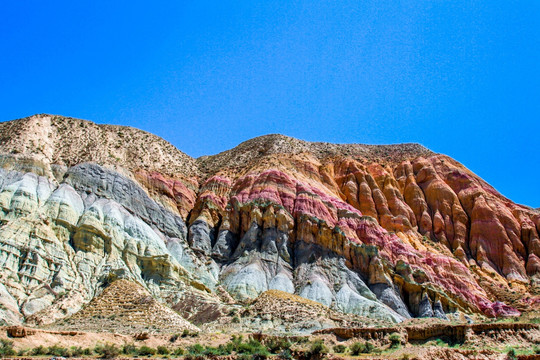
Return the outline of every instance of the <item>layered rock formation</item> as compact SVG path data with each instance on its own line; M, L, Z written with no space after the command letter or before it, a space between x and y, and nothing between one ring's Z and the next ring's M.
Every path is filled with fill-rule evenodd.
M142 284L161 301L166 297L172 301L186 288L196 291L211 291L217 282L217 273L197 257L187 244L187 230L184 217L193 201L196 187L189 177L196 170L194 161L161 139L135 129L96 125L88 121L46 116L34 117L1 124L0 191L0 262L2 266L2 302L7 310L5 320L9 323L26 320L36 324L49 323L72 314L94 297L100 286L117 278L132 279ZM161 181L167 177L176 179L171 186L175 189L182 188L182 195L169 202ZM121 141L131 144L122 148Z
M490 316L511 315L539 306L539 298L531 290L540 272L540 212L512 203L458 162L414 144L380 146L310 143L275 134L250 140L235 148L214 156L192 159L161 139L135 129L47 115L38 115L0 124L0 262L3 268L0 291L4 321L10 323L25 321L47 323L71 314L93 298L101 285L118 278L134 280L147 288L156 298L173 306L187 298L205 299L205 303L220 304L249 301L265 291L274 289L299 295L343 312L396 322L411 317L446 317L447 312L460 311ZM515 298L505 296L517 292L523 296Z
M417 145L373 146L306 143L279 135L249 141L230 151L198 161L212 175L202 186L191 220L192 227L210 229L205 232L193 232L193 244L216 259L226 259L222 278L228 290L240 297L250 297L268 288L291 291L343 311L392 318L397 312L403 319L412 316L434 316L445 318L445 312L459 310L479 312L489 316L516 314L515 310L501 303L479 283L478 279L497 287L525 289L531 276L537 275L538 243L538 212L510 202L460 164L445 156L432 153ZM386 308L371 304L370 299L385 304ZM538 298L533 296L528 301L538 304ZM230 166L217 167L224 162Z

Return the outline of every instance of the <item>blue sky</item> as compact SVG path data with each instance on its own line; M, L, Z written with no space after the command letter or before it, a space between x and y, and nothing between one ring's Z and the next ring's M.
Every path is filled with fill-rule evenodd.
M219 153L257 135L279 133L311 141L378 144L416 142L457 159L515 202L540 208L540 159L539 155L540 113L540 1L426 1L212 1L15 1L2 3L0 14L0 121L9 120L37 113L49 113L88 119L100 123L129 125L160 135L191 156Z

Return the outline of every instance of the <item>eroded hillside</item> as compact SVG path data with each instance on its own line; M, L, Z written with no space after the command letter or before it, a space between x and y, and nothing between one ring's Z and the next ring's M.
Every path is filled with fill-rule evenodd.
M218 314L227 315L235 303L248 302L268 290L281 290L321 303L335 311L396 323L411 317L445 317L457 311L488 316L514 315L539 308L537 278L540 271L540 212L509 201L458 162L416 144L378 146L311 143L279 135L270 135L253 139L218 155L192 159L165 141L141 130L49 115L39 115L0 124L0 259L3 269L0 289L4 322L51 323L76 313L116 278L139 282L157 299L186 314L187 299L197 299L201 309L189 307L190 318L201 319L197 312L212 307Z

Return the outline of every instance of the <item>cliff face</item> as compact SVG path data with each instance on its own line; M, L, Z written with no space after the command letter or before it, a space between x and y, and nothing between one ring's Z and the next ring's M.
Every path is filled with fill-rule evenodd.
M411 317L443 317L456 310L493 316L517 314L519 310L536 309L540 301L534 290L540 267L540 212L512 203L456 161L414 144L380 146L310 143L275 134L253 139L219 155L192 159L158 137L130 128L95 124L82 120L44 115L39 115L0 124L0 262L3 268L0 290L4 322L48 323L71 314L99 293L102 285L116 278L136 280L162 301L177 307L184 297L194 295L222 303L252 299L264 291L273 289L293 293L347 313L393 321Z
M376 299L402 316L444 316L444 312L460 309L478 312L491 316L514 313L513 309L496 302L517 289L525 292L530 277L538 274L539 216L537 211L512 203L460 164L445 156L433 153L417 145L404 145L373 147L307 143L279 136L251 140L226 153L198 160L201 168L215 174L203 183L190 219L191 245L218 259L226 259L222 278L228 289L239 296L251 297L267 287L291 291L344 311L366 314L374 311L367 299ZM528 297L520 307L539 301L534 297ZM265 256L273 254L277 260L269 266ZM231 159L229 166L220 159ZM202 227L210 231L197 232ZM254 285L253 278L261 279ZM216 163L224 165L217 170Z

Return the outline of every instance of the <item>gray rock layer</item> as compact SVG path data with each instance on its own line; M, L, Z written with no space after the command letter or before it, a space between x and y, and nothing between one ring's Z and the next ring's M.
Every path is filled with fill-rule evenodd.
M18 323L24 319L40 323L48 323L76 312L83 304L94 297L100 286L117 278L133 279L143 284L159 299L172 299L191 285L199 283L196 287L211 290L216 286L218 274L196 256L187 243L187 230L183 219L152 200L136 182L118 173L93 164L81 164L67 170L60 182L53 178L16 170L0 170L0 263L2 267L0 298L3 308L1 322ZM42 174L53 173L45 164Z

